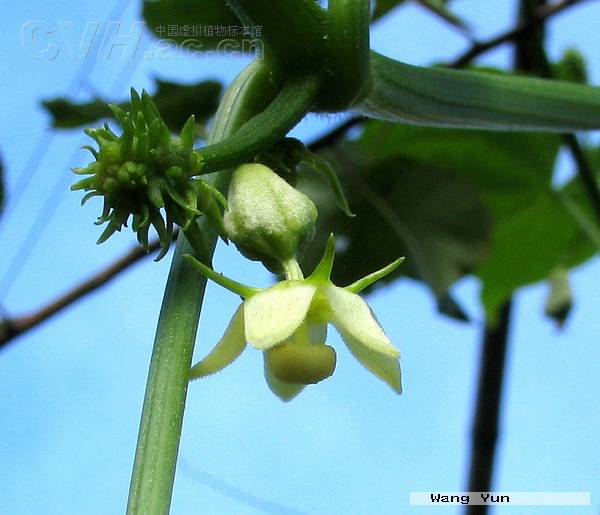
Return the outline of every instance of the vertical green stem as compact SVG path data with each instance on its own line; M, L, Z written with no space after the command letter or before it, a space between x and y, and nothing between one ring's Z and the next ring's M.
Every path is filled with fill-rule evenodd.
M148 378L127 508L127 515L168 515L170 507L191 362L200 312L203 301L206 282L182 256L187 253L195 253L197 257L206 263L210 263L217 239L216 231L206 219L202 218L199 223L201 238L195 238L193 249L185 237L180 236L169 275L158 324ZM210 140L215 143L227 137L270 102L276 92L272 82L270 68L263 62L254 62L241 73L228 90L218 110ZM213 185L225 191L229 180L229 173L221 172L213 180Z

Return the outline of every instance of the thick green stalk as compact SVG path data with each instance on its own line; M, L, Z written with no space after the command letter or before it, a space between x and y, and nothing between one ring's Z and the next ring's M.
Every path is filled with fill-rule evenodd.
M210 263L217 239L216 231L203 217L199 223L203 241L197 238L193 249L184 237L179 237L165 292L156 334L148 378L127 509L127 515L165 515L169 513L192 356L199 317L205 291L206 279L198 274L182 255L193 253L206 263ZM271 80L271 75L266 63L255 62L245 69L231 86L219 108L211 136L211 142L222 141L270 102L275 92ZM213 184L222 190L226 189L230 174L223 172L214 178Z
M329 111L347 110L365 91L369 76L370 42L369 33L370 17L369 0L329 0L327 15L327 48L326 81L320 96L319 108Z
M225 168L241 164L250 160L257 154L269 148L280 140L314 107L315 101L320 85L320 78L316 75L307 75L288 79L275 99L261 112L255 116L245 124L231 137L224 141L206 146L194 152L201 163L201 173L209 173Z
M290 74L296 74L300 72L320 70L325 57L326 34L325 30L326 20L325 11L313 0L228 0L228 4L240 19L246 24L257 25L262 28L262 37L267 47L268 55L273 55Z
M550 132L562 132L600 129L600 88L577 84L526 77L447 69L418 67L405 64L371 52L371 80L368 92L357 107L358 112L368 117L398 122L437 127L471 128L490 130L534 130Z

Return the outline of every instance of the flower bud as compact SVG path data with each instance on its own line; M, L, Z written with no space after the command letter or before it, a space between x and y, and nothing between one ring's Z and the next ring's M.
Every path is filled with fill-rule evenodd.
M265 266L274 272L280 272L282 268L281 264L295 257L299 249L313 236L317 210L312 201L306 196L292 187L269 168L261 164L247 164L241 166L234 172L228 194L228 209L224 217L224 225L228 236L243 254L250 259L262 261Z

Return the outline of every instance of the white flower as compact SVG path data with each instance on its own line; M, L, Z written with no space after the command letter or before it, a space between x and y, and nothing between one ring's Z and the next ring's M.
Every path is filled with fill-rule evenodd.
M401 393L400 352L394 347L374 316L368 305L357 293L382 277L393 271L404 259L398 260L386 267L344 288L334 285L330 279L334 253L334 240L331 236L323 258L311 276L302 280L284 280L265 290L251 288L235 282L215 272L190 256L190 260L198 270L208 277L245 298L235 313L224 335L211 352L192 369L192 378L204 377L219 371L236 359L248 344L265 353L265 377L273 392L283 400L289 400L299 393L306 384L315 383L330 376L335 368L335 351L325 344L327 323L336 327L353 356L367 369L390 386L396 393Z

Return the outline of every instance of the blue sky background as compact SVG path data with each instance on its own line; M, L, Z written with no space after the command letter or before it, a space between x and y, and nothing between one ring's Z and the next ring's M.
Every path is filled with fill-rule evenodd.
M418 284L406 279L368 298L387 332L402 351L405 394L399 398L355 363L332 330L331 339L338 350L338 368L333 378L305 392L287 405L272 396L262 378L262 355L249 350L223 373L190 386L172 514L236 514L387 515L432 513L432 508L408 507L409 491L463 489L467 470L471 414L479 351L480 325L462 325L438 316L429 293ZM170 257L157 264L147 259L106 287L15 342L0 355L0 514L5 515L111 514L124 512L151 348ZM529 514L597 514L600 508L600 468L598 391L600 260L595 259L572 274L577 305L564 331L559 331L541 315L547 286L526 287L516 298L495 490L592 491L591 508L527 508ZM229 82L247 61L243 59L173 55L168 59L143 59L137 63L118 55L109 60L96 60L83 72L84 80L73 82L84 60L63 51L53 60L38 60L21 42L21 26L29 20L41 20L56 30L60 21L71 20L79 32L87 21L103 21L114 7L113 2L32 1L16 3L4 11L0 42L3 58L0 62L0 144L9 192L23 182L26 161L40 137L47 138L49 121L38 100L72 92L81 100L95 93L124 99L130 86L151 88L151 77L190 82L213 77ZM92 224L100 208L96 202L79 208L80 195L66 191L73 179L68 169L89 159L84 151L69 159L82 143L80 130L58 132L51 141L41 139L48 151L20 202L0 226L0 283L21 251L23 240L54 187L56 208L30 254L9 290L0 292L1 304L13 315L28 312L91 274L132 246L133 238L126 232L97 248L98 229ZM373 29L372 46L378 51L410 63L421 64L450 59L468 46L464 38L412 4ZM561 16L550 24L549 51L554 58L574 44L589 57L592 81L600 84L600 4L590 2ZM195 355L200 359L220 337L239 300L234 296L210 284ZM492 35L513 23L515 1L456 0L480 37ZM259 265L242 260L232 248L218 247L215 268L256 285L269 285L270 277ZM466 278L454 290L476 319L482 319L478 303L479 283ZM312 116L294 131L307 139L333 126L337 119ZM140 17L138 1L131 0L121 15L125 31ZM511 54L506 47L488 54L483 62L507 66ZM439 514L459 514L457 507L435 508ZM565 177L572 167L565 158L560 173ZM502 508L493 513L518 512L518 508Z

